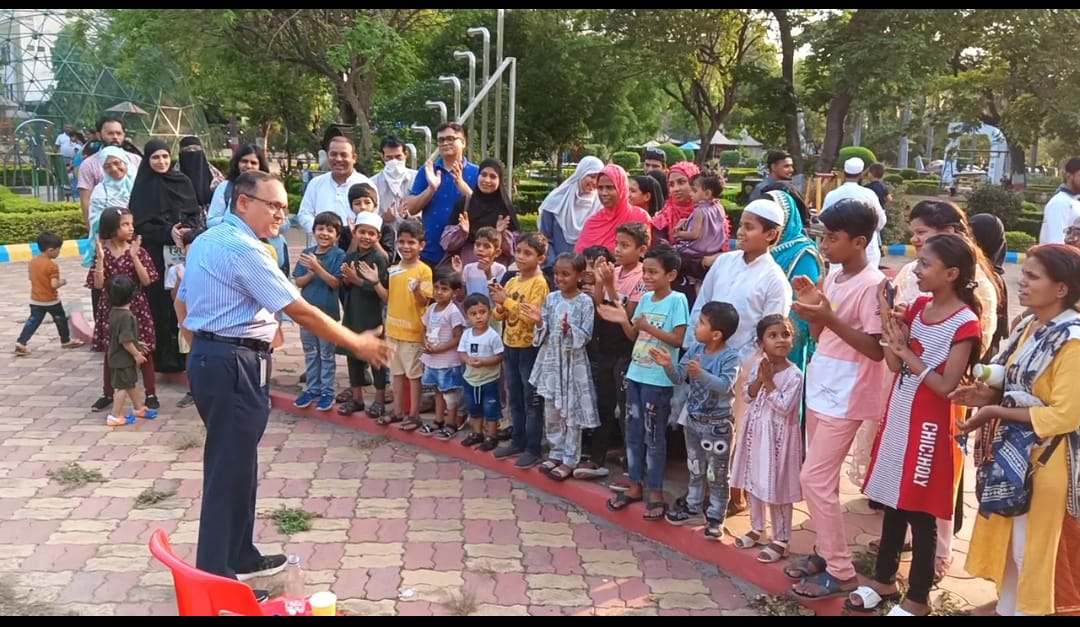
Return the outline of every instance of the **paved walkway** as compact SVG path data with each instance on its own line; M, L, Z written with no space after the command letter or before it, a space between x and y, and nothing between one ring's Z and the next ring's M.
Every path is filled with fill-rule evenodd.
M763 589L776 594L786 586L777 567L761 567L745 552L701 540L698 531L641 522L635 510L614 515L604 511L601 487L572 481L535 490L551 481L505 467L487 457L468 457L462 447L398 433L383 435L365 419L352 430L325 421L275 411L260 450L261 470L257 539L264 550L296 552L303 558L312 590L333 588L345 611L362 614L708 614L795 613L801 608L769 596L754 602ZM201 425L193 409L173 409L183 390L176 384L159 384L162 418L113 430L87 409L100 393L100 354L59 349L54 329L46 322L30 344L33 356L0 360L0 479L0 613L43 611L89 614L176 614L170 574L150 556L146 546L151 529L165 528L181 556L193 560L201 482ZM966 576L961 567L973 516L969 481L967 525L955 543L956 561L936 598L948 608L977 606L993 598L992 585ZM13 341L25 317L26 263L0 264L0 289L10 297L0 308L0 332ZM860 552L880 527L880 519L844 478L842 489L851 544ZM275 384L293 394L303 361L294 327L275 364ZM62 272L72 285L61 290L69 310L90 311L77 259L61 259ZM284 536L270 516L284 508L312 513L311 530ZM70 462L103 480L69 488L55 477ZM793 551L811 550L813 524L800 504ZM738 534L748 527L743 514L730 520L727 528ZM681 549L680 554L631 531ZM836 614L837 603L818 610ZM254 582L278 589L280 582Z

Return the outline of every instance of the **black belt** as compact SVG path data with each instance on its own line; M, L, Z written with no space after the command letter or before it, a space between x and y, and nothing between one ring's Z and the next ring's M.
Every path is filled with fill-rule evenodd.
M239 346L258 351L265 352L269 351L271 346L270 342L259 340L252 338L238 338L222 336L206 331L196 331L194 335L207 340Z

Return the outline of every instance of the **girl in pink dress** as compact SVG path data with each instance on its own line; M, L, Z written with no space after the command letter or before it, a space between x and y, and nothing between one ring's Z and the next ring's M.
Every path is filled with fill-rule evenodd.
M742 391L749 405L743 430L738 435L730 487L746 490L750 506L751 531L737 538L734 543L738 548L748 549L764 545L757 558L762 563L776 562L786 555L792 532L793 504L802 500L800 477L803 450L799 420L803 388L803 372L788 359L794 340L794 330L789 317L774 313L763 318L756 327L757 340L765 356L751 368ZM771 516L772 538L766 543L766 506Z

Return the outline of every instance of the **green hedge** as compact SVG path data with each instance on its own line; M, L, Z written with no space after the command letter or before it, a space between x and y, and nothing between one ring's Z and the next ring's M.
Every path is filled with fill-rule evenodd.
M1005 237L1008 250L1019 253L1026 253L1028 249L1035 245L1038 241L1037 237L1026 232L1016 231L1006 231Z
M73 210L43 211L28 214L22 213L0 213L0 244L20 244L32 242L44 231L54 232L64 240L81 239L87 237L87 226L80 209Z
M0 167L0 185L15 186L30 186L34 184L34 167L27 165L17 167L13 166ZM37 168L37 182L40 186L45 183L49 174L46 169Z

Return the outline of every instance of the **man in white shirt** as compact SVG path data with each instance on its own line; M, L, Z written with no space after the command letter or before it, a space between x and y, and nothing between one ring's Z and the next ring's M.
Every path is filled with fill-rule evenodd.
M100 148L97 153L84 159L79 169L78 186L79 198L84 218L88 220L88 214L91 193L95 186L102 182L105 176ZM109 146L122 146L127 140L124 124L120 119L113 117L103 117L98 121L97 129L102 148ZM133 174L138 171L142 156L129 151L129 172Z
M863 159L853 157L844 162L844 183L827 194L822 202L821 213L832 205L844 199L856 199L864 202L874 209L878 217L877 228L869 245L866 252L868 261L871 267L880 267L882 248L880 233L887 223L887 216L879 201L878 195L871 189L860 185L859 180L866 167ZM840 270L837 264L831 264L830 271Z
M411 190L418 171L407 167L408 151L403 140L395 136L388 136L381 141L381 152L384 163L383 169L372 177L372 181L378 194L379 202L378 210L385 224L392 226L396 232L397 221L404 210L404 202Z
M1080 201L1078 197L1080 193L1080 157L1073 157L1066 163L1064 183L1045 205L1039 240L1039 244L1056 243L1064 243L1065 237L1065 231L1076 219L1080 218Z
M56 137L55 143L59 152L65 159L69 166L74 156L74 143L71 137L74 131L74 127L70 124L65 124L63 128L63 132Z
M340 217L345 226L350 229L354 215L348 199L349 188L356 184L363 183L372 184L371 179L355 170L356 157L355 146L350 138L343 136L338 136L331 139L328 148L330 172L313 178L306 188L297 215L298 222L307 234L308 246L314 245L313 228L316 214L325 211L332 211ZM347 240L343 239L340 244L347 246Z

